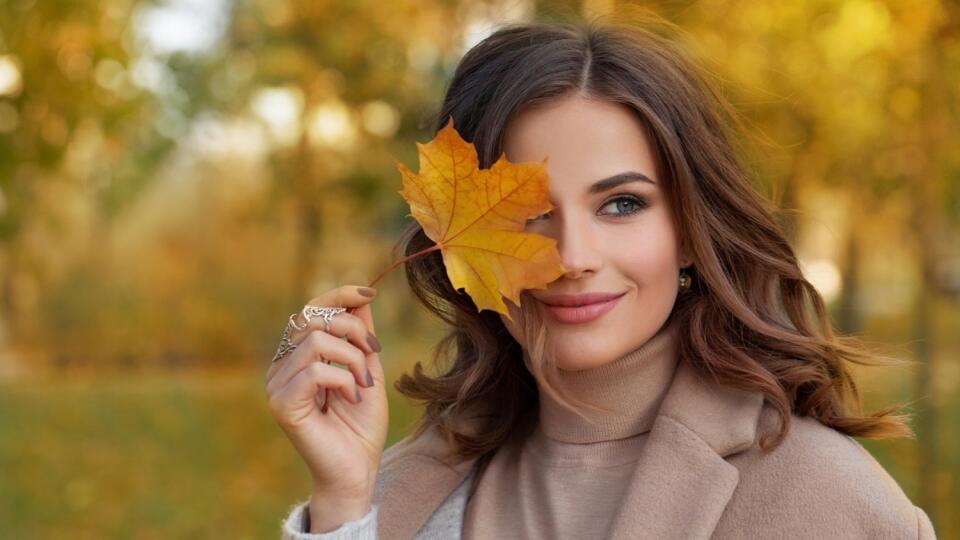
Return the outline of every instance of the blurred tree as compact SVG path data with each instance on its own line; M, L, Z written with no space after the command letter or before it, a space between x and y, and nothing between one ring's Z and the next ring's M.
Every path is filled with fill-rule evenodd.
M376 3L242 0L236 4L223 55L204 76L205 87L215 88L234 62L251 62L257 75L230 87L229 95L201 92L210 107L237 112L252 104L262 121L272 128L274 144L270 157L276 199L272 209L293 207L299 229L290 284L291 304L298 304L316 293L312 283L323 271L319 256L324 236L351 226L387 227L392 234L399 225L391 216L369 215L377 200L387 196L393 201L398 184L381 178L395 178L389 156L410 155L409 141L425 136L427 115L436 107L443 84L457 58L459 33L447 31L457 27L455 3L439 1L392 5L389 10ZM356 223L333 223L334 206L348 206ZM376 170L382 180L357 183L357 170ZM370 258L377 264L387 259Z
M134 58L129 43L131 5L124 1L6 1L0 21L0 48L13 59L21 72L22 88L0 98L0 115L8 118L0 130L0 190L4 203L0 216L0 250L5 255L0 273L0 303L6 315L0 324L14 325L6 330L15 336L30 331L25 324L35 319L40 288L64 276L63 253L81 249L94 256L102 252L96 247L110 236L104 233L110 222L139 193L174 146L173 140L156 130L153 121L159 105L155 97L134 83L130 64ZM90 217L80 224L70 210ZM86 224L88 230L75 231Z

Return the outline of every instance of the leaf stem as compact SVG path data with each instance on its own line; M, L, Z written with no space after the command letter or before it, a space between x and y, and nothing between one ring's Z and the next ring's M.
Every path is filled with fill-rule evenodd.
M389 267L378 275L373 281L368 284L369 287L372 287L388 273L401 264L415 258L426 254L430 252L441 250L441 245L435 245L401 259L396 261Z

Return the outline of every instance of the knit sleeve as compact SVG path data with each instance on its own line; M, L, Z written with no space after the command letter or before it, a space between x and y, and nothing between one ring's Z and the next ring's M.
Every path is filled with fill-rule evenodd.
M916 507L917 518L918 522L918 540L935 540L936 536L933 525L930 519L923 509Z
M325 533L309 533L309 500L298 503L292 507L282 526L282 540L377 540L377 520L378 506L375 502L365 515L356 520L346 522L336 529Z

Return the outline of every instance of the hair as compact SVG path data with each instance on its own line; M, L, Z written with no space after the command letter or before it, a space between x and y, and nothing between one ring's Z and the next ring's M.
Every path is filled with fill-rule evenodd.
M798 261L776 219L778 211L755 190L735 146L742 140L743 123L731 106L670 39L637 25L593 21L570 23L533 22L503 26L469 50L458 64L433 125L436 134L451 117L461 136L476 147L480 168L487 168L501 155L504 127L525 107L575 95L623 104L639 118L650 135L660 177L680 237L694 263L687 271L693 285L679 295L667 322L678 324L678 358L715 383L762 394L779 416L779 429L762 437L758 445L766 451L780 445L790 427L791 413L810 417L849 436L872 438L913 437L907 414L894 415L900 404L865 415L848 364L876 365L910 363L869 353L861 340L834 333L823 299L801 272ZM492 310L479 311L469 296L453 289L439 251L408 260L405 266L409 286L425 307L452 327L433 351L437 376L428 375L419 362L394 384L399 393L426 404L413 436L435 425L460 459L489 458L538 406L536 382L523 361L527 353L533 370L543 370L547 390L570 402L559 388L553 389L556 367L537 303L521 292L521 326L527 348L525 352ZM406 230L394 250L407 257L434 245L415 221Z

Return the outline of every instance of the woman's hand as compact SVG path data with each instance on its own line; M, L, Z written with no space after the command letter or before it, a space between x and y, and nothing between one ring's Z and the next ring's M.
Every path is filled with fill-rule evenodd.
M298 347L271 365L266 375L266 388L271 412L307 465L314 482L314 499L327 515L313 516L315 526L320 517L329 519L332 524L363 516L371 503L375 479L386 440L388 421L388 409L383 369L379 360L379 344L375 337L370 303L373 299L360 293L366 287L342 286L312 299L307 305L355 308L333 316L328 333L324 329L323 317L313 317L305 329L293 332L291 339ZM299 328L305 324L301 312L294 318ZM347 370L328 364L323 360L345 365ZM325 394L327 411L321 412Z

